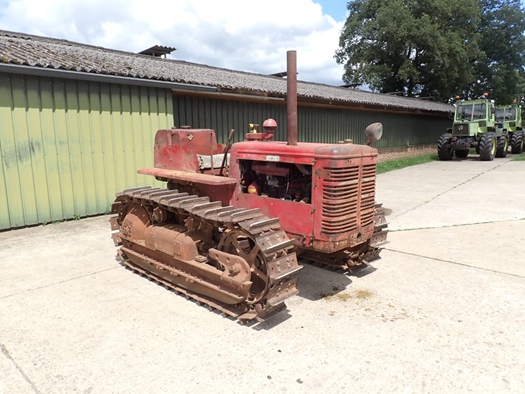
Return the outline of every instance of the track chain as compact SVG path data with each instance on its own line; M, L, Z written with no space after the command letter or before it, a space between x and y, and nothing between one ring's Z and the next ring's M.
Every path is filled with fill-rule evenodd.
M230 316L245 320L257 319L263 320L286 308L284 301L288 298L298 293L296 286L299 272L302 266L298 265L296 254L292 250L294 246L293 242L281 228L278 218L271 218L263 215L259 209L236 208L232 206L222 206L221 202L209 200L209 197L202 197L175 190L147 187L129 188L118 194L116 200L112 207L112 213L119 214L110 219L112 230L117 230L112 236L117 247L122 244L120 237L120 225L125 215L128 203L137 203L149 208L154 220L156 213L155 208L159 207L165 210L191 217L196 217L200 220L212 224L215 228L236 229L241 229L254 239L267 261L266 270L269 280L268 290L263 300L255 305L227 305L209 297L191 292L134 264L126 258L125 253L119 251L125 265L131 269L171 289ZM149 263L162 270L166 270L162 263L149 259Z
M370 241L370 249L363 258L366 262L370 262L379 259L380 252L384 248L380 247L387 243L388 225L385 215L384 209L382 207L382 203L375 203L374 227L374 231Z

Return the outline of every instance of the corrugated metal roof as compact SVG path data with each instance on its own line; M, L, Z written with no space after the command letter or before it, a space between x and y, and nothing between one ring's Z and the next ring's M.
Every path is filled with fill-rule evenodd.
M286 95L286 81L278 77L225 69L170 59L155 58L150 56L114 50L62 40L0 30L0 62L14 64L63 70L157 80L219 87L225 89L262 92L274 95ZM357 105L436 112L448 112L453 109L447 104L400 97L315 83L298 81L298 96L306 98L342 102Z

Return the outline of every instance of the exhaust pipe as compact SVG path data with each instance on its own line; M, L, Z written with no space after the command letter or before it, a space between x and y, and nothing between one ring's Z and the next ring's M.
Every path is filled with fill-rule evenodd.
M297 103L297 66L296 51L287 51L287 145L297 145L298 139L298 126Z

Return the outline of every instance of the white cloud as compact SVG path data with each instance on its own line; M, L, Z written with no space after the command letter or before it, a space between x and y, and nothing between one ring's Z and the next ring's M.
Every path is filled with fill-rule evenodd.
M115 49L137 52L156 44L177 47L171 58L243 71L266 73L286 71L286 50L297 49L299 80L337 85L342 83L343 68L335 63L333 56L338 44L342 23L323 13L320 5L310 0L267 0L263 1L243 0L151 0L147 2L135 0L93 0L81 3L69 0L10 0L0 4L0 28L20 32L70 40Z

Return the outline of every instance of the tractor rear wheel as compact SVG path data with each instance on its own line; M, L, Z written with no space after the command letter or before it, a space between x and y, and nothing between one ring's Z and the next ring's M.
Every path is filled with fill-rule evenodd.
M512 135L510 143L511 147L511 153L516 154L520 154L523 150L524 146L523 137L523 131L519 130L520 131L515 131Z
M439 137L437 145L438 155L439 159L443 161L450 160L452 159L452 152L451 141L452 135L449 133L444 133Z
M497 140L497 144L496 157L505 157L507 156L508 146L508 137L505 135L501 135Z
M455 154L457 158L466 158L468 156L469 152L468 148L467 150L455 150Z
M485 161L490 161L494 159L496 151L497 143L495 135L492 133L486 133L481 136L479 143L480 160Z

